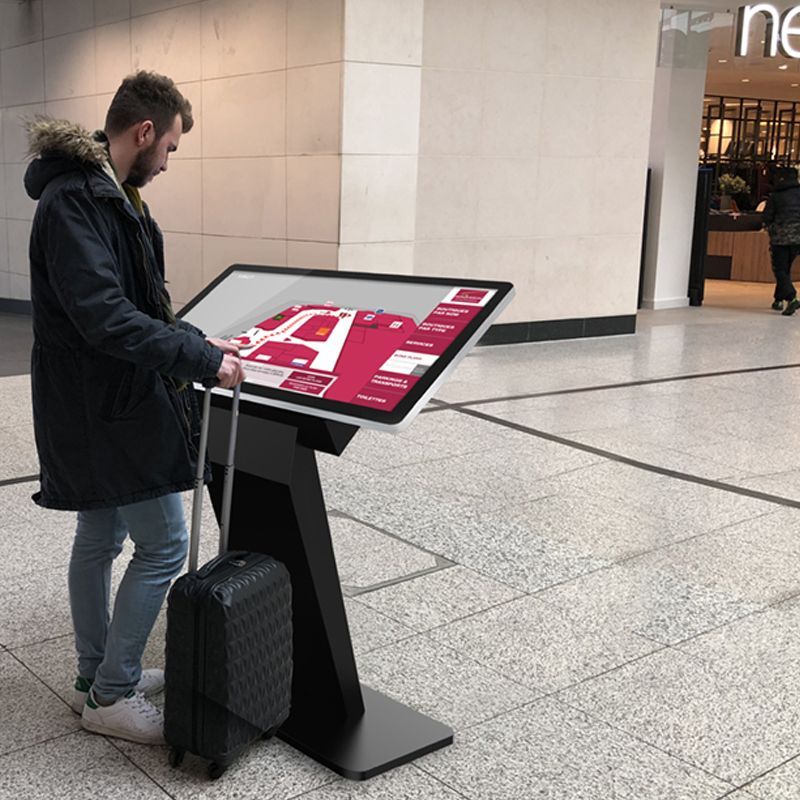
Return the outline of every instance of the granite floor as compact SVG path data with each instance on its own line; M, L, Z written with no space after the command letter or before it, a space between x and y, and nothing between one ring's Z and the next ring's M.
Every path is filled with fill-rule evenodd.
M0 317L0 333L14 345L0 364L0 505L0 706L0 798L198 798L360 800L797 800L800 796L800 439L793 418L800 410L800 321L770 312L770 287L709 284L703 308L640 313L635 336L482 348L471 353L423 414L400 436L361 431L340 458L321 456L320 468L361 681L455 728L454 745L361 784L345 780L279 741L260 742L216 783L207 781L202 763L189 757L179 772L167 766L166 751L86 734L66 704L74 669L65 576L73 522L70 514L40 510L29 500L37 467L31 432L25 327L20 318ZM148 644L147 664L163 662L163 616ZM213 553L214 542L205 537L202 555ZM206 530L214 524L206 503Z

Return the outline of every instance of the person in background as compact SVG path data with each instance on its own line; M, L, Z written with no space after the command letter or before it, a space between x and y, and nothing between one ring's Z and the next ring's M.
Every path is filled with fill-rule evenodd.
M791 279L791 266L800 251L800 187L797 169L785 167L775 169L775 188L768 198L762 216L762 222L769 234L772 266L776 281L772 309L781 311L784 316L793 315L800 306L795 288Z
M40 490L32 498L42 507L78 511L68 579L78 665L72 704L86 730L150 744L163 743L163 714L146 698L164 687L162 670L141 670L142 653L171 581L183 568L188 540L180 492L193 487L200 419L191 381L214 382L229 389L244 380L236 345L205 337L202 331L175 317L165 285L162 235L138 190L167 170L169 156L193 125L191 106L168 77L142 71L123 80L108 109L104 130L91 135L78 125L42 117L27 123L32 160L25 174L25 189L37 203L29 249L34 337L31 370L34 429L40 468ZM129 535L135 546L109 615L111 567Z

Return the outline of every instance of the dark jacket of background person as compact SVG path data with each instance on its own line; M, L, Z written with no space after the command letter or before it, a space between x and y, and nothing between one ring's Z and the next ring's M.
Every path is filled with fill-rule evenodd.
M119 184L102 168L108 157L106 147L80 127L51 120L38 120L28 126L33 159L25 175L25 189L38 203L31 234L30 259L34 339L31 369L35 437L41 468L41 491L34 495L35 502L49 508L84 510L123 505L190 488L193 484L199 428L196 395L187 381L215 378L223 353L206 342L201 331L173 317L164 285L163 237L146 207L141 218L122 194Z
M771 244L780 245L796 244L800 245L800 186L796 178L789 178L778 183L768 198L761 218L769 233Z

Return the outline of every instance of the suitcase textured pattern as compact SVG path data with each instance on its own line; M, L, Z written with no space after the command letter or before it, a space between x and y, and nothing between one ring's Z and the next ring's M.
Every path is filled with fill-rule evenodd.
M259 737L273 734L289 715L292 674L291 582L285 566L267 555L247 552L229 552L177 580L168 594L165 705L165 738L172 747L171 761L177 766L186 750L211 761L210 775L217 777L246 746Z

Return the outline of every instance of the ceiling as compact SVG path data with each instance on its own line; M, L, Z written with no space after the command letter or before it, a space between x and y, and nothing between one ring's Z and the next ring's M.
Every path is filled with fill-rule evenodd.
M752 31L748 56L740 57L735 55L735 5L731 14L726 11L731 5L730 0L720 0L716 2L701 3L705 7L714 5L719 12L715 14L709 32L708 45L709 51L706 90L707 94L716 94L771 99L800 100L800 59L787 58L781 55L771 58L763 56L764 23L760 16ZM800 0L792 2L776 2L772 3L781 10L800 5ZM691 3L694 8L701 4Z

